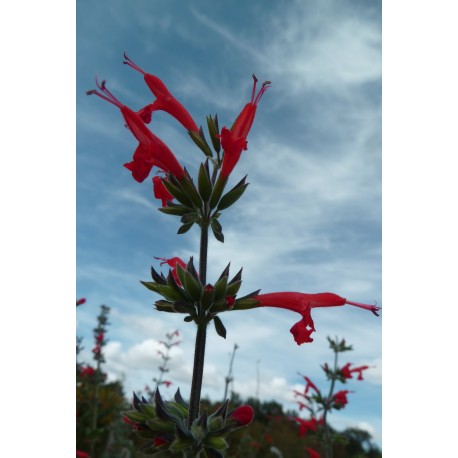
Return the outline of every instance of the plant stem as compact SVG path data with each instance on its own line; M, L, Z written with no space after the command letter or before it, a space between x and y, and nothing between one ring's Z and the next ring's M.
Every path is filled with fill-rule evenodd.
M328 425L326 419L332 397L335 384L335 378L333 377L331 381L330 390L329 389L328 400L327 405L324 411L323 419L324 427L325 449L325 458L332 458L333 454L333 449L331 441L329 435L329 430ZM334 366L333 373L335 373L337 368L338 352L334 350L335 355L334 356Z
M190 429L193 422L199 415L201 390L202 386L204 363L205 354L206 336L207 323L206 318L200 304L199 304L197 328L194 359L193 373L191 389L188 425ZM199 262L199 274L202 285L206 284L208 242L208 223L204 222L201 227L200 257Z

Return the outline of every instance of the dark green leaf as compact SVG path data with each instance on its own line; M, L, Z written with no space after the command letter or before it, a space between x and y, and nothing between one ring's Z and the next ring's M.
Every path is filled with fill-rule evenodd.
M212 194L210 200L210 209L212 209L216 207L220 199L225 187L227 182L227 178L221 179L221 175L219 175L213 188Z
M235 203L242 195L245 191L247 186L248 186L248 183L244 183L246 184L238 185L231 190L222 197L217 207L218 211L220 211L229 207Z
M201 197L204 202L208 202L210 198L212 191L212 186L210 178L208 171L205 166L201 164L199 169L198 178L198 189Z
M218 335L224 338L226 338L226 330L221 320L218 316L215 316L213 319L215 326L216 331Z
M219 130L217 121L217 117L215 114L215 120L211 115L206 117L207 120L207 124L211 140L214 148L216 152L220 153L221 145L220 140L218 136L219 134Z
M194 223L188 223L184 224L178 229L177 234L183 234L187 232L192 227Z

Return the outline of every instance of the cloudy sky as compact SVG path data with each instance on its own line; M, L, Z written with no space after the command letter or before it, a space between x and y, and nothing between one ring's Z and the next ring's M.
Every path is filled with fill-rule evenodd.
M124 104L138 109L154 100L141 75L122 63L124 50L141 67L163 79L175 96L185 105L199 125L205 123L205 115L217 113L221 124L229 126L251 96L252 72L261 80L273 81L260 103L247 148L231 177L232 185L248 173L249 187L241 200L221 216L225 243L210 240L208 281L214 281L230 261L233 275L243 266L242 295L260 288L265 293L278 291L333 292L354 301L382 305L381 250L381 1L284 1L219 3L201 0L186 4L167 1L103 2L77 2L76 133L77 264L76 283L77 296L87 298L87 303L77 309L77 335L84 337L85 350L79 359L91 362L92 332L101 303L111 307L105 369L112 379L123 379L126 395L144 388L158 372L160 340L169 332L179 329L182 343L172 352L169 377L175 383L165 392L170 397L178 385L185 395L190 389L195 328L182 320L183 316L159 313L152 305L159 297L142 286L138 280L149 280L150 266L161 268L154 257L198 257L199 230L176 236L179 220L158 211L159 202L154 199L150 179L138 184L122 165L130 161L136 144L115 107L85 92L93 87L96 74ZM234 365L234 390L244 397L256 395L259 369L259 396L265 400L276 399L288 408L295 407L292 390L304 386L298 371L312 378L320 387L328 386L319 365L333 360L326 336L343 337L355 347L341 361L371 365L363 382L352 381L347 387L353 391L347 408L329 419L335 427L358 426L367 429L381 445L381 411L382 371L381 348L382 320L361 309L346 307L313 310L316 330L313 343L297 346L288 330L301 316L287 310L261 309L225 314L221 317L227 329L226 341L209 328L203 394L217 401L224 395L224 380L234 342L239 345ZM154 113L151 128L171 149L193 176L203 158L180 125L166 113Z

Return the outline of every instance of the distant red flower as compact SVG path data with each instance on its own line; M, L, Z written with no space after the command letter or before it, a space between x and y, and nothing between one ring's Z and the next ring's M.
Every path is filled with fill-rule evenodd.
M87 367L82 367L80 371L80 375L83 377L89 377L94 375L95 374L95 370L94 368L90 366L85 366Z
M309 406L305 404L300 401L297 401L297 402L299 405L299 411L301 411L305 408L306 409L311 410Z
M240 426L245 426L252 422L254 416L254 412L251 406L247 405L242 405L234 410L231 414L230 417L235 420L238 424Z
M265 440L267 443L271 443L272 442L272 438L270 434L267 431L264 435Z
M101 348L99 344L95 344L97 345L92 349L92 351L94 354L99 354L101 352Z
M306 420L299 417L294 417L294 421L299 424L299 434L301 437L305 435L310 431L316 431L318 426L318 425L323 423L322 419L318 420L314 417L313 416L310 420Z
M309 447L305 447L305 449L308 453L310 458L320 458L320 454L311 448Z
M161 200L162 206L163 207L167 206L167 201L171 201L175 198L169 192L166 188L163 183L163 179L162 178L158 176L154 176L152 180L153 181L153 185L154 197L160 200Z
M348 402L347 395L349 392L349 390L342 390L335 393L332 399L334 404L339 408L344 407Z
M315 330L314 323L311 314L311 309L318 307L326 307L341 306L347 304L368 310L378 316L377 312L381 307L352 302L333 293L323 293L311 294L295 292L275 292L277 293L261 294L256 297L259 302L259 306L263 306L284 308L302 314L302 320L295 324L290 330L293 335L294 339L298 345L305 343L313 342L311 335Z
M81 298L76 301L76 306L78 306L84 304L86 302L86 298Z
M138 112L142 117L145 123L150 123L152 112L160 110L165 111L176 119L188 130L198 132L198 127L189 113L180 102L179 103L169 91L163 82L156 76L145 72L139 67L124 53L124 58L126 59L123 63L131 67L142 74L146 83L156 98L153 104L148 105Z
M99 344L103 341L104 338L104 334L105 333L101 332L97 335L96 340Z
M181 282L176 271L176 266L179 265L184 269L186 268L186 263L178 257L169 258L153 257L156 259L164 261L159 265L168 264L171 268L172 266L172 274L177 284L181 286Z
M352 373L358 373L358 375L357 379L359 380L363 380L362 371L367 369L370 367L366 365L365 365L351 369L350 368L350 367L352 363L348 363L340 369L343 375L346 379L352 378Z
M232 309L234 305L235 301L235 298L232 296L228 296L224 299L226 299L226 304L228 309Z
M307 394L310 388L314 390L317 394L321 394L319 390L313 382L306 376L302 375L306 382L306 386L304 390L304 395L308 395Z
M82 451L76 450L76 458L90 458L90 455L87 453Z
M131 171L134 179L139 182L145 181L154 166L158 167L165 172L170 172L179 179L184 176L184 170L174 155L164 142L152 133L145 125L143 120L138 114L122 103L107 89L104 80L100 85L96 79L96 84L100 92L96 90L87 91L87 94L94 94L119 108L128 127L139 143L137 148L134 153L132 162L124 164L124 167Z
M247 103L239 115L231 128L223 127L220 134L221 142L224 152L221 173L222 178L228 177L239 160L243 150L247 150L247 137L253 123L255 117L257 106L263 94L270 86L270 81L264 82L259 92L256 95L256 90L257 78L253 75L254 84L252 92L251 101Z
M162 384L166 385L166 387L168 387L173 383L170 381L162 381Z

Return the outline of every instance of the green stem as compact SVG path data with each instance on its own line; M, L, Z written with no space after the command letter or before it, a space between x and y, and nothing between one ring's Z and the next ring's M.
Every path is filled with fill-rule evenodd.
M195 420L199 415L201 390L202 386L205 352L207 321L203 311L199 303L197 330L195 345L194 363L191 389L189 413L188 423L189 429ZM206 284L208 242L208 224L204 223L201 227L200 257L199 262L199 274L202 285Z
M332 458L333 454L333 450L329 432L329 428L326 420L330 405L332 397L335 384L335 379L333 376L331 383L326 405L324 412L323 418L324 426L325 450L325 458ZM335 375L337 368L338 352L334 350L335 354L334 361L334 367L333 372Z

